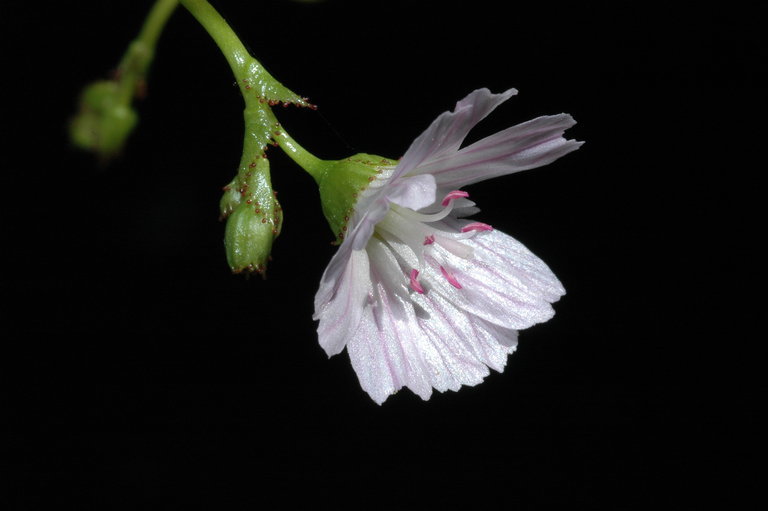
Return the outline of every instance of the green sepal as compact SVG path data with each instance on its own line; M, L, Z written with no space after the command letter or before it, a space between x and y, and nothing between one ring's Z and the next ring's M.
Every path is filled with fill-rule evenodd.
M354 212L355 205L359 197L385 168L390 168L396 165L397 161L370 154L361 153L345 159L334 161L325 161L325 166L318 180L322 208L324 215L336 237L335 244L341 244L346 233L348 223Z

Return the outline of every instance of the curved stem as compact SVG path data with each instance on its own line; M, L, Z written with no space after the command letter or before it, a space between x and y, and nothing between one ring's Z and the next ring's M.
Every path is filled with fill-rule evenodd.
M141 41L149 48L154 48L167 21L178 5L178 0L157 0L150 11L137 39Z
M270 109L268 115L270 117L277 129L273 134L273 138L278 144L281 149L297 164L313 177L318 184L325 168L324 161L318 158L304 148L289 135L279 123Z
M252 58L238 37L226 21L207 0L181 0L181 3L197 20L214 40L221 50L237 78L242 79L247 62Z
M136 39L132 41L118 66L119 100L122 104L129 105L141 83L144 79L153 58L156 45L163 28L178 5L178 0L157 0L151 9Z
M254 143L260 143L265 146L270 140L274 140L287 155L317 180L321 177L323 161L311 154L300 145L281 127L269 105L281 102L310 106L305 99L297 96L274 79L246 49L241 41L226 21L207 0L180 0L181 4L193 15L214 40L224 55L232 69L245 101L246 143L244 154L253 152Z

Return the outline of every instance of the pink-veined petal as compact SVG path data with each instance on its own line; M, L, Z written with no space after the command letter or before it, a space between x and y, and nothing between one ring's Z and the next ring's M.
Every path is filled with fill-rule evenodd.
M551 303L558 301L566 292L562 284L547 265L521 243L505 233L495 230L473 238L470 243L474 249L475 258L486 266L504 274L513 275L527 287L539 295L545 300Z
M395 258L379 254L371 257L371 273L376 283L376 297L366 305L359 326L347 345L349 356L362 387L379 405L400 388L406 387L424 399L429 399L433 388L438 391L457 390L463 385L477 385L489 374L489 368L499 371L503 371L508 354L514 352L517 340L517 332L499 327L460 309L438 294L420 295L416 301L420 313L414 309L414 303L390 291L394 287L386 284L391 278L391 267L398 265ZM370 248L375 252L386 250L384 243L372 239L377 246ZM390 275L378 275L381 271Z
M564 155L577 149L583 143L563 138L564 131L576 123L567 113L553 116L544 116L512 127L480 140L450 156L425 161L413 172L433 175L441 188L457 188L488 179L549 164Z
M396 309L410 311L405 317L393 312L392 297L383 286L378 286L376 302L366 307L357 331L350 339L347 347L352 364L363 388L379 405L390 395L402 387L407 387L426 401L431 396L432 388L427 378L423 360L415 342L419 333L415 326L412 304L404 303Z
M550 319L555 314L550 302L556 301L564 292L561 286L555 287L550 278L559 285L551 271L528 251L510 250L503 253L506 260L499 265L487 262L485 252L492 254L500 253L505 249L493 247L496 253L476 242L486 236L507 236L497 231L487 231L471 239L463 240L475 252L479 247L482 251L469 259L458 257L442 247L436 247L433 257L426 258L429 264L423 273L422 283L428 282L433 292L440 294L458 307L487 321L505 328L519 330ZM526 264L533 258L539 261L540 265ZM458 288L452 280L462 284ZM519 264L515 258L521 258Z
M364 204L364 206L357 207L349 224L349 230L347 235L343 241L341 246L349 245L352 250L363 250L368 242L373 233L375 226L387 213L390 206L389 202L383 194L378 194L374 199Z
M507 359L507 355L515 351L517 343L517 334L515 330L504 329L485 321L478 317L461 310L436 292L417 297L418 304L427 312L428 316L419 320L423 329L431 332L430 338L440 345L440 349L446 358L457 381L464 385L476 385L489 373L485 366L500 372L504 369Z
M488 89L482 88L474 91L457 103L453 112L444 112L413 142L400 161L391 178L392 179L407 175L423 162L454 153L458 150L468 133L475 125L502 103L517 93L516 89L510 89L500 94L493 94Z
M347 348L351 363L362 388L376 403L381 404L392 394L402 386L389 359L385 345L387 341L383 331L379 328L373 314L373 307L369 305L364 308L358 328L348 343Z
M371 290L371 285L368 254L364 251L351 250L341 267L341 272L334 277L324 277L315 299L315 309L314 318L319 319L318 332L319 342L329 357L341 352L358 326L366 299Z

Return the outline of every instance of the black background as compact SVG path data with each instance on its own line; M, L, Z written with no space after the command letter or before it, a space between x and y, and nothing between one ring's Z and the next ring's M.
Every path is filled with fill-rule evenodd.
M284 84L318 104L318 111L278 108L278 117L295 138L320 157L337 158L364 151L397 158L434 118L476 87L520 90L471 134L475 138L539 115L569 112L580 123L568 133L586 145L550 166L469 187L483 211L478 217L522 241L549 264L568 289L553 320L520 333L520 347L503 374L494 373L481 385L422 401L405 389L378 407L360 388L346 353L328 360L316 341L311 299L333 250L313 180L276 150L271 150L273 181L286 214L266 280L231 275L226 265L217 208L222 187L237 170L242 134L242 101L226 63L200 26L182 9L173 15L160 41L146 98L137 105L141 123L120 158L106 166L69 146L65 129L83 85L107 75L139 28L150 2L5 2L2 17L6 71L3 88L3 307L2 474L7 509L47 509L73 503L80 509L177 509L199 503L214 509L285 509L352 506L358 509L510 508L698 509L704 501L750 508L746 499L757 484L755 436L761 394L752 348L760 336L741 334L751 315L746 291L758 288L749 221L759 207L756 191L764 83L758 73L765 62L759 15L735 5L688 8L624 2L550 3L306 2L214 2L262 64Z

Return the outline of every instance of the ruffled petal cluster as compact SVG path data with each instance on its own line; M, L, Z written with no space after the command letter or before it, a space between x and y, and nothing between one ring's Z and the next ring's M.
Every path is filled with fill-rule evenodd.
M378 404L404 386L426 400L434 389L442 392L481 382L491 369L502 371L517 342L517 331L552 318L554 311L551 304L566 292L548 266L516 240L484 223L465 219L478 211L461 188L483 180L545 165L578 148L582 143L563 138L564 131L575 123L568 114L540 117L506 129L462 148L468 132L494 109L517 92L512 89L498 95L481 88L457 103L455 111L443 113L415 140L397 165L384 167L356 202L344 239L325 272L315 299L315 319L319 320L319 342L330 357L346 349L363 388Z

